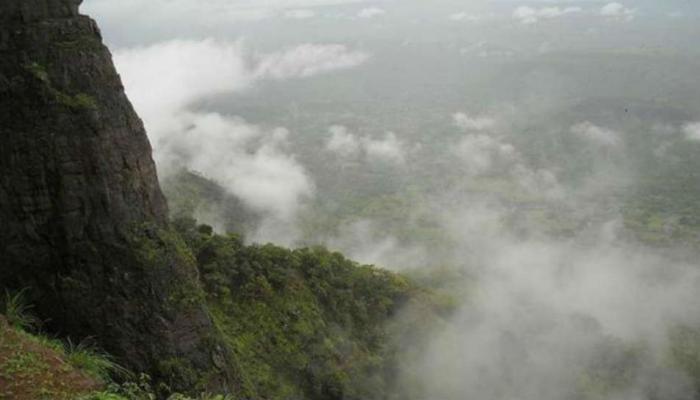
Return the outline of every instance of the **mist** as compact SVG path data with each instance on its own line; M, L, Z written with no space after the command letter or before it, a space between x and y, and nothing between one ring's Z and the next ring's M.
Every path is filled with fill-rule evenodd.
M86 0L84 8L104 26L127 91L148 130L158 168L176 213L182 194L166 186L186 170L217 184L227 196L189 210L200 222L242 235L248 243L274 243L287 246L326 246L353 259L434 283L433 289L456 299L453 311L422 332L397 334L401 368L396 377L396 398L429 400L696 399L699 392L695 367L684 361L697 350L694 340L700 331L700 267L698 260L700 181L700 45L700 5L685 1L433 1L296 0L264 2L155 2ZM420 312L407 307L396 319L420 319ZM245 225L226 220L231 212L247 216Z

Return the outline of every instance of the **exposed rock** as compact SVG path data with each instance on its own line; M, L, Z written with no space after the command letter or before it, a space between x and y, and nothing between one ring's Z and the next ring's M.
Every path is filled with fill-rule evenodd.
M30 0L16 1L4 0L0 5L0 18L3 20L13 20L25 22L35 21L50 18L68 18L78 16L78 8L83 0Z
M77 13L80 0L1 0L0 5L0 225L0 287L13 289L30 288L31 299L51 330L75 338L94 335L103 346L132 368L151 372L155 378L191 389L200 383L210 388L226 390L231 381L225 362L212 362L212 349L224 349L205 306L192 256L167 224L167 206L161 192L144 127L124 93L123 86L94 21Z

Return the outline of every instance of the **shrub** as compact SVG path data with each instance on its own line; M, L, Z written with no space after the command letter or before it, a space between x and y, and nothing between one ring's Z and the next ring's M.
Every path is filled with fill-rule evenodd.
M93 393L89 395L81 397L77 400L130 400L126 398L116 394L108 392L104 391L106 392L101 392Z

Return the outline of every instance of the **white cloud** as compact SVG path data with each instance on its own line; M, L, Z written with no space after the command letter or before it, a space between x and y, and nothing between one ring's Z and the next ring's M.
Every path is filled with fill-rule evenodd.
M326 143L326 149L336 153L344 157L354 157L358 155L360 151L360 142L356 136L350 133L346 127L338 125L334 125L328 129L332 136Z
M243 90L263 79L277 79L306 78L319 74L354 67L364 62L369 56L364 53L350 50L342 45L304 44L278 52L253 56L244 47L240 41L224 42L207 39L198 41L175 40L150 46L119 50L115 54L115 62L121 74L128 94L144 120L157 146L160 133L166 133L171 114L207 96Z
M405 161L404 146L393 132L387 132L383 139L375 139L368 137L364 137L361 141L367 155L371 159L381 161L385 161L397 163L402 163Z
M465 12L457 12L459 13L454 13L448 16L448 19L455 21L460 21L465 19L469 17L471 15Z
M513 18L518 20L524 24L529 24L536 23L538 20L537 14L537 10L530 7L521 6L514 10L513 14Z
M114 55L114 60L122 77L127 93L153 134L160 130L160 124L166 122L157 117L164 116L167 120L171 113L184 108L192 102L207 96L244 89L250 86L254 81L244 49L240 42L226 43L208 39L200 41L188 41L176 40L145 47L118 50Z
M538 22L542 19L551 19L571 14L579 13L583 10L579 7L568 7L564 8L556 7L549 7L535 8L524 6L520 6L513 11L513 18L524 24L533 24Z
M355 67L364 63L370 56L363 52L350 50L344 45L330 45L304 44L279 52L263 55L259 60L254 76L260 78L286 79L300 77L307 77L330 71Z
M468 133L462 137L453 149L454 154L462 161L463 165L467 168L467 172L472 175L478 175L489 172L496 167L510 164L517 159L517 154L515 149L511 144L505 143L500 139L489 134L497 125L496 119L488 116L471 116L461 112L453 114L452 119L455 126Z
M474 14L466 12L458 12L452 14L448 16L448 19L454 21L480 22L487 20L492 19L495 17L493 14Z
M302 10L318 7L366 2L366 0L268 0L264 1L252 0L209 0L205 8L198 0L150 0L146 2L139 0L89 0L84 6L84 10L91 15L102 17L111 21L118 21L123 25L131 19L136 18L150 19L157 26L170 22L175 25L200 21L210 24L223 24L243 20L256 20L273 17L287 11Z
M343 157L348 158L357 157L363 154L368 160L401 164L405 162L406 152L404 143L398 139L395 133L391 132L385 133L384 137L380 139L376 139L369 136L359 137L349 131L346 127L339 125L334 125L329 128L329 132L331 136L327 141L325 146L326 150L333 152Z
M316 12L312 10L306 9L295 9L293 10L288 10L283 13L283 17L290 19L305 19L312 18L316 16Z
M581 385L581 376L611 359L616 359L615 352L629 344L643 343L641 353L647 353L639 370L630 367L630 385L606 398L615 399L647 398L644 388L649 387L662 398L692 398L692 387L685 376L667 372L660 366L667 365L669 326L698 323L689 307L697 307L697 300L693 297L697 290L698 272L692 265L673 261L651 251L632 246L601 244L595 246L572 240L502 239L507 234L497 229L500 212L488 220L489 210L473 209L449 218L455 236L463 238L465 253L477 276L478 295L470 297L448 326L430 337L430 346L413 364L406 361L406 382L419 382L434 399L565 399ZM597 237L606 237L603 228Z
M328 247L339 250L352 259L364 264L372 264L395 269L424 267L431 262L428 256L428 252L422 247L411 247L401 243L395 236L378 233L382 231L380 224L369 220L360 220L341 225L336 236L325 240Z
M532 169L522 164L516 164L511 171L511 176L521 188L533 195L540 196L549 199L562 199L565 195L564 190L561 186L555 174L551 171L547 169Z
M600 9L600 15L607 18L612 19L618 20L629 21L633 19L635 15L636 11L633 9L625 7L623 4L617 2L613 2L605 5Z
M383 9L375 7L368 7L370 8L365 8L359 11L357 15L359 18L363 18L367 19L372 18L383 15L387 12Z
M528 166L524 158L516 147L500 136L492 134L489 130L497 124L495 119L488 117L480 117L472 118L462 113L457 113L453 117L456 126L468 132L452 146L452 152L460 161L465 173L468 178L483 176L495 175L506 178L526 194L545 199L561 199L564 195L564 191L553 172L544 168L533 168Z
M448 19L455 21L460 21L465 19L469 17L471 15L465 12L457 12L459 13L454 13L448 16Z
M696 141L700 141L700 122L694 122L696 123L692 123L686 124L683 128L683 133L684 133L687 140Z
M573 133L595 144L605 147L614 147L620 144L621 140L620 134L615 131L595 125L587 121L572 126L570 130Z
M474 55L481 58L509 58L514 56L517 54L514 50L494 45L484 41L482 41L460 48L459 52L463 55ZM463 114L458 118L465 120L463 128L464 129L475 129L473 126L470 128L469 125L478 125L487 121L485 120L481 122L477 121L482 118L477 117L475 121L469 122L467 121L471 118ZM454 115L460 115L459 113Z
M539 10L539 15L544 18L553 18L569 14L581 12L583 10L579 7L568 7L564 8L554 7L547 7Z
M209 0L205 2L198 0L85 0L81 8L82 12L95 18L99 23L106 41L112 49L137 45L156 43L176 38L183 39L199 39L213 35L224 38L236 37L241 34L241 23L255 22L279 18L308 17L312 11L319 16L324 7L351 4L365 5L369 0Z
M296 160L294 156L286 153L285 147L289 133L285 128L266 129L250 124L239 118L223 116L215 113L196 113L184 112L174 116L178 128L163 138L161 151L167 151L162 161L185 166L215 180L241 199L248 207L264 214L268 214L282 220L289 220L293 218L303 200L313 195L313 182L304 169Z
M471 175L478 175L490 172L496 167L500 165L509 164L517 158L517 154L513 146L489 135L480 133L478 134L470 134L463 137L453 150Z
M492 129L496 126L496 120L490 117L484 116L470 116L461 112L453 114L453 121L456 126L464 130L477 131L482 131Z
M154 155L160 171L164 175L183 167L197 171L221 184L264 218L260 229L266 229L250 236L260 240L274 240L288 245L294 230L296 216L314 194L314 183L304 168L288 150L287 139L290 132L284 128L266 128L250 124L239 118L213 113L193 112L191 104L213 95L244 90L261 80L305 78L335 70L352 67L364 61L367 56L338 45L302 45L275 53L254 56L239 42L228 43L211 40L197 41L172 41L151 46L122 50L115 53L115 61L131 100L143 118L154 147Z

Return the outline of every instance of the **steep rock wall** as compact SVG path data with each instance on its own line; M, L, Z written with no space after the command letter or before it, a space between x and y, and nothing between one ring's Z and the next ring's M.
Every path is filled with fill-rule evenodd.
M94 336L98 342L130 367L146 371L177 387L203 387L227 390L233 385L226 351L206 309L193 260L177 235L167 225L167 205L161 192L144 127L124 93L123 86L94 21L78 13L79 0L1 0L0 11L0 288L15 290L28 287L37 310L51 331L76 338Z

